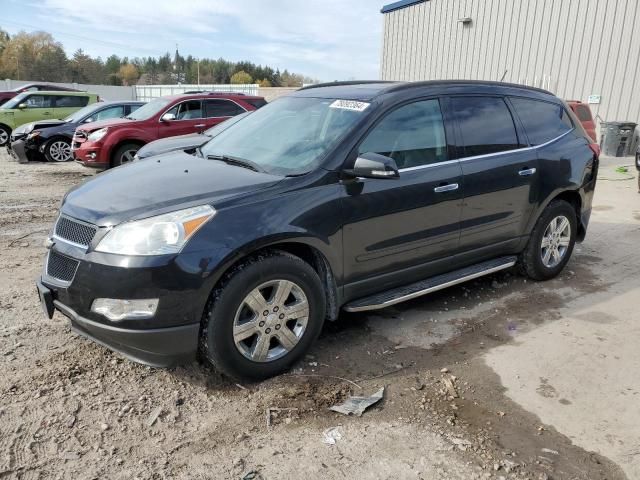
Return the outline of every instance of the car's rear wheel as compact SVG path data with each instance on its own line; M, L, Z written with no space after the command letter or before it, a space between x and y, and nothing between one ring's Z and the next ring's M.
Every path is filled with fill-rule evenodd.
M556 200L549 204L536 223L528 242L527 246L521 255L519 261L520 267L524 274L535 280L547 280L558 275L569 260L575 244L577 229L577 219L576 212L573 206L564 200Z
M60 139L55 139L50 141L45 148L45 155L46 159L50 162L64 162L68 161L72 159L72 154L71 145L68 140Z
M115 167L128 163L132 162L136 153L142 147L138 144L131 143L129 144L125 144L118 148L113 157L112 166Z
M285 252L275 251L250 258L236 267L213 292L204 313L201 344L205 358L218 370L229 377L240 379L259 380L276 375L284 371L304 354L320 333L325 315L325 297L322 284L315 270L300 258Z
M5 146L9 141L11 133L11 131L8 127L1 125L0 126L0 146Z

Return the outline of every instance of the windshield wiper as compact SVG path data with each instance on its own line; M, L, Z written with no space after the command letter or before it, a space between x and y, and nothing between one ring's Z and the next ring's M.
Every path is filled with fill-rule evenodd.
M252 170L256 172L265 173L265 170L257 164L249 160L243 159L238 157L234 157L227 155L207 155L207 159L217 160L222 161L230 165L234 165Z

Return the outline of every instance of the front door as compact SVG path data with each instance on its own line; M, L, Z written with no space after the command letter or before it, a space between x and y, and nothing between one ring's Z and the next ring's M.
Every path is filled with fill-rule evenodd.
M462 211L460 249L464 252L476 250L486 251L488 257L510 252L519 242L536 200L532 195L536 190L531 187L536 182L538 161L535 149L527 148L523 132L518 132L511 112L504 98L485 96L451 97L450 105L459 129L459 154L464 180L465 197Z
M50 95L34 93L24 99L21 105L25 104L25 108L15 110L15 116L16 126L35 121L55 118L54 111L54 98Z
M441 272L430 271L429 263L452 254L458 248L462 190L461 168L457 161L449 159L443 117L438 99L426 99L401 106L385 115L365 137L358 147L358 154L374 152L393 158L399 167L400 177L395 179L360 179L345 182L344 209L346 219L343 234L344 251L345 297L360 296L394 286L408 283Z
M174 120L160 120L159 129L159 138L195 133L202 130L204 127L202 104L202 100L187 100L176 105L165 113L174 115Z

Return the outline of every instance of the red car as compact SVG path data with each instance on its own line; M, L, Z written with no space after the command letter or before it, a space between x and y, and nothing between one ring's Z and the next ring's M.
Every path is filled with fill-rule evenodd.
M572 110L576 115L580 121L582 125L590 137L597 143L596 127L589 105L577 100L567 100L566 103Z
M144 145L154 140L172 136L201 132L229 118L247 111L255 110L266 104L263 97L245 95L238 93L200 93L198 94L168 96L155 99L124 118L107 120L81 125L76 129L72 143L74 158L85 166L104 169L117 166L132 161L137 151Z
M78 91L78 90L71 88L53 85L36 83L29 83L8 91L0 91L0 105L6 103L7 101L21 93L29 91Z

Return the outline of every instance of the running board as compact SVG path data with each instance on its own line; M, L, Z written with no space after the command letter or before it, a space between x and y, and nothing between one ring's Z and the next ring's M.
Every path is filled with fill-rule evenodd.
M477 264L468 267L432 277L415 283L385 291L374 295L353 301L342 307L349 312L356 312L381 309L399 303L483 276L514 266L517 260L517 256L508 256L494 259Z

